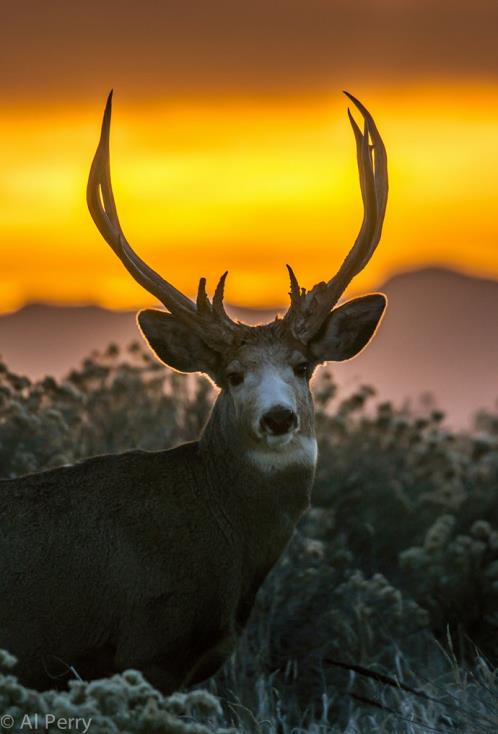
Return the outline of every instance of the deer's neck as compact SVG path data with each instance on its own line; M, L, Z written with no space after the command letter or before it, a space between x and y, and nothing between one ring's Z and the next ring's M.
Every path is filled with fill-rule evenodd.
M252 564L271 567L283 551L299 519L309 504L316 462L316 442L313 434L301 437L285 451L274 453L274 461L266 451L258 456L257 447L245 440L230 412L230 406L221 394L217 401L199 443L200 453L205 470L209 491L214 503L218 504L225 517L227 523L232 525L235 533L247 539Z

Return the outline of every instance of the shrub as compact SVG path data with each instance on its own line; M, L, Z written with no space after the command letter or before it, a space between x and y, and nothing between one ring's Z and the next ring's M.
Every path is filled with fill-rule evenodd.
M498 563L498 416L480 413L473 432L461 436L446 429L440 411L417 417L386 402L375 405L375 390L366 386L342 400L328 371L322 370L314 382L317 430L320 452L312 509L302 521L292 543L261 589L247 630L230 662L208 685L210 694L198 692L163 698L134 671L95 683L73 682L68 692L40 694L23 689L14 679L15 668L0 678L0 709L20 714L37 710L92 712L94 732L206 732L234 726L241 732L297 730L343 732L446 730L460 726L466 731L496 731L497 709L491 698L497 693ZM94 354L59 383L51 378L33 383L0 365L0 476L8 477L76 461L92 454L122 451L129 448L162 449L196 437L206 419L215 392L209 380L181 376L159 365L136 343L123 353L112 345L104 354Z

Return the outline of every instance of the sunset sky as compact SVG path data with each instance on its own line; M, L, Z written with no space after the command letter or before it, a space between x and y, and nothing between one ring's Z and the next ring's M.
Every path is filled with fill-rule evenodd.
M0 39L0 248L0 312L14 309L27 302L94 303L124 309L154 302L135 284L98 233L84 204L87 174L98 139L101 116L108 89L115 88L111 144L113 181L120 218L127 237L142 257L191 296L202 274L213 287L220 274L228 268L227 300L244 305L265 306L285 303L288 288L284 263L290 262L306 287L331 276L353 242L362 217L353 138L341 89L348 89L362 100L374 115L387 147L390 170L390 196L383 239L367 271L354 281L353 291L375 287L395 272L436 264L498 279L498 3L494 0L262 0L125 0L74 2L25 0L3 6Z

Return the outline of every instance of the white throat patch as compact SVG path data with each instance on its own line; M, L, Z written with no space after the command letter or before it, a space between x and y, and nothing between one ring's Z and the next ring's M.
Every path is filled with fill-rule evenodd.
M277 472L291 466L301 466L305 468L314 468L317 460L317 443L315 438L298 434L294 434L287 443L283 443L279 446L273 446L264 444L248 451L248 457L261 471L268 472Z

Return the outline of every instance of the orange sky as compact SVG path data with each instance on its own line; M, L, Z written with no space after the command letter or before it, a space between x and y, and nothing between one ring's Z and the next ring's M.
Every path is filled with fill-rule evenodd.
M0 244L2 252L0 311L10 310L32 300L66 303L96 302L111 307L126 308L153 302L133 281L98 234L84 205L86 178L97 141L107 82L116 86L111 145L114 188L122 224L131 243L148 262L190 295L203 274L212 286L228 267L227 300L245 305L285 304L288 287L284 262L290 262L305 287L331 276L353 241L362 218L353 139L340 89L343 85L360 98L374 114L388 149L391 190L383 239L367 271L355 280L355 291L374 287L394 272L435 263L498 279L498 76L486 22L486 2L479 0L475 14L482 24L470 38L478 57L461 54L452 46L466 26L446 23L444 15L434 15L434 35L427 39L419 4L403 3L405 15L389 0L359 0L377 19L377 10L397 25L398 35L383 23L385 42L375 60L363 53L361 42L349 53L346 42L366 32L340 1L339 47L329 45L319 23L325 3L289 1L289 22L264 35L252 16L241 25L222 12L230 6L215 0L218 16L226 19L225 35L204 15L179 16L181 5L170 0L160 7L175 6L175 34L171 30L173 16L149 17L138 29L141 52L131 59L126 37L138 44L133 6L127 1L108 46L117 53L102 51L105 35L98 17L90 23L92 2L85 4L89 16L69 16L72 5L56 2L46 16L32 19L42 6L31 3L33 14L10 9L12 26L4 26L0 55L8 55L9 71L0 83ZM184 84L160 93L159 72L166 64ZM241 81L239 89L227 72L232 62ZM328 48L336 64L332 70L325 63ZM277 63L277 53L286 53L284 65ZM311 19L301 33L299 24L302 18ZM348 67L346 53L355 58ZM404 54L400 37L410 51Z

